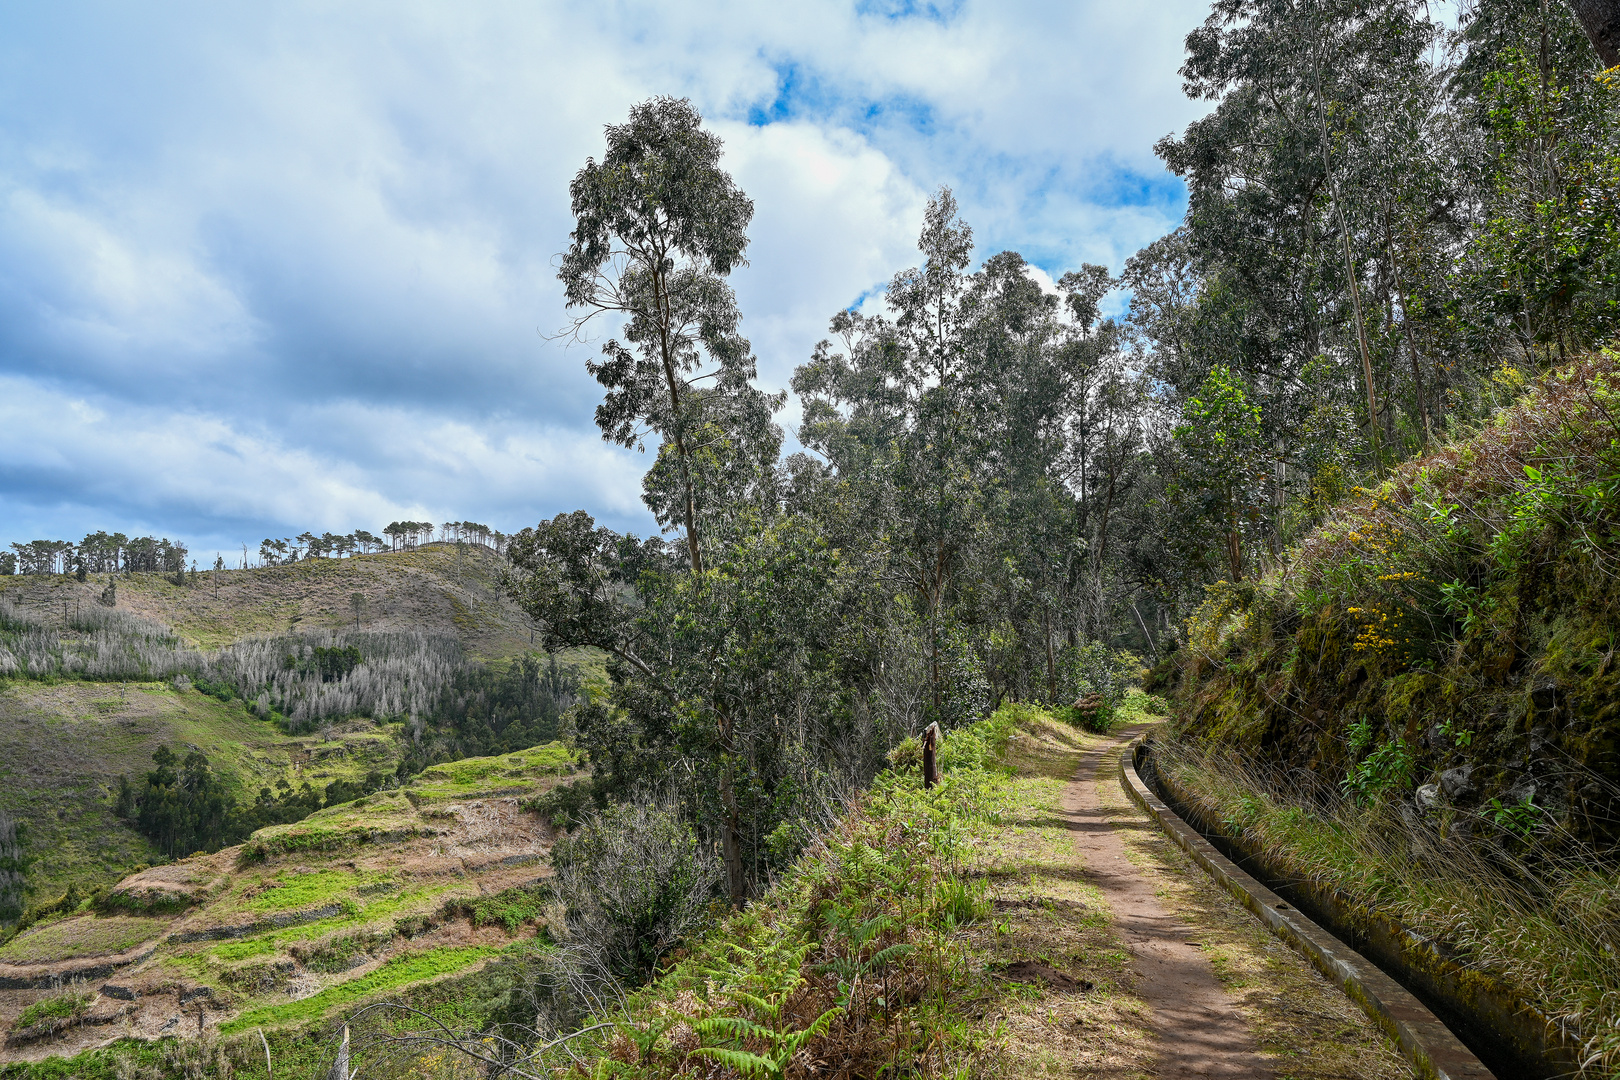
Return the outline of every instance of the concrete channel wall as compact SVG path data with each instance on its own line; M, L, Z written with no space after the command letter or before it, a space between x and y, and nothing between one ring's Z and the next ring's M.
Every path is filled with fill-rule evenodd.
M1166 790L1151 768L1151 742L1139 738L1127 747L1120 764L1121 782L1128 796L1159 823L1168 835L1253 914L1346 991L1397 1044L1422 1075L1440 1080L1520 1080L1570 1076L1575 1070L1566 1060L1548 1060L1544 1018L1532 1016L1502 1017L1501 1000L1482 1012L1479 1007L1480 990L1464 974L1478 976L1440 955L1420 938L1386 924L1381 934L1366 933L1366 919L1350 920L1348 901L1319 888L1302 897L1300 888L1279 883L1280 895L1220 851L1162 798L1186 805L1174 790ZM1398 961L1414 948L1427 948L1432 957L1426 980L1393 966L1401 981L1313 919L1352 928L1356 944L1404 945L1387 949ZM1438 996L1451 1027L1403 983L1412 984L1430 1000ZM1265 870L1226 842L1222 845L1264 876ZM1447 963L1455 969L1449 994L1441 970ZM1496 1070L1489 1069L1475 1050L1482 1050ZM1451 1029L1455 1025L1469 1038L1467 1044ZM1430 995L1430 984L1438 984L1441 994ZM1464 985L1473 993L1457 992Z

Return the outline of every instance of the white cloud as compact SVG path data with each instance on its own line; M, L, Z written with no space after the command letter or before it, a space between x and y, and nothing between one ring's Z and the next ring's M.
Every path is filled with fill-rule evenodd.
M923 200L943 183L954 187L984 253L1012 246L1053 274L1089 260L1112 266L1173 223L1180 189L1158 178L1150 144L1199 111L1179 95L1180 38L1202 18L1202 4L964 3L945 21L862 14L855 3L497 3L203 5L145 8L11 7L0 15L0 519L9 531L69 534L97 508L169 533L340 527L412 513L475 518L506 529L581 504L621 526L650 527L639 501L640 460L601 444L590 417L600 391L582 370L583 355L542 338L565 320L551 258L568 243L567 181L632 103L657 93L689 94L727 141L727 165L757 203L749 265L734 278L765 383L779 389L825 331L827 318L913 262Z

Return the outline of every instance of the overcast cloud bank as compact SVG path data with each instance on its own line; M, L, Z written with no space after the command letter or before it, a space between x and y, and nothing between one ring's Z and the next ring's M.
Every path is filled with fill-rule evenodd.
M874 294L894 271L916 262L913 244L927 193L952 185L984 254L1011 247L1054 276L1087 260L1112 267L1180 219L1183 191L1152 157L1151 143L1200 111L1180 95L1181 38L1203 16L1202 4L860 4L367 5L12 6L0 21L0 541L79 536L98 528L175 536L202 555L304 530L378 529L392 519L474 519L507 530L580 506L617 528L653 529L638 494L646 457L603 444L590 420L599 392L582 367L592 348L547 340L567 319L551 261L568 243L567 181L634 102L661 92L691 97L727 143L726 165L757 204L748 266L733 276L764 384L779 389L821 336L831 312Z

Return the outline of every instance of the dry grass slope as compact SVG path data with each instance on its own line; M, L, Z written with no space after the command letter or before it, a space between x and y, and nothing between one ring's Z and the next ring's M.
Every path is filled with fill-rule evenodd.
M117 577L117 606L170 626L190 643L203 648L217 648L250 635L305 629L342 629L356 626L354 594L360 594L359 623L366 629L440 630L458 635L470 656L483 659L507 658L532 648L530 624L499 590L500 558L481 546L434 543L409 552L357 556L347 559L310 559L293 565L201 573L195 586L178 586L158 572ZM98 575L83 583L61 574L47 578L22 577L0 578L0 596L31 612L59 620L76 605L95 605L107 582Z

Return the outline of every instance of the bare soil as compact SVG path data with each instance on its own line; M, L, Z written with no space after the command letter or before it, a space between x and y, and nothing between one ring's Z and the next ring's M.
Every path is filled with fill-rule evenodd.
M1118 755L1131 733L1101 738L1052 722L1014 738L1008 756L1027 792L1023 805L985 845L993 916L973 929L975 950L988 954L986 996L976 1024L992 1042L981 1075L1000 1077L1155 1078L1255 1076L1283 1080L1408 1080L1414 1075L1403 1058L1353 1003L1214 884L1127 800L1117 780Z
M1199 929L1162 903L1152 882L1133 865L1123 835L1127 830L1144 828L1143 820L1120 820L1105 806L1098 788L1115 779L1107 766L1117 763L1116 747L1136 734L1131 730L1088 750L1082 757L1076 780L1066 790L1061 807L1073 824L1075 847L1085 865L1087 880L1096 886L1112 910L1116 928L1132 958L1137 993L1152 1011L1150 1023L1157 1038L1156 1074L1161 1077L1248 1077L1270 1080L1276 1075L1269 1062L1261 1057L1250 1027L1221 983L1198 938Z

